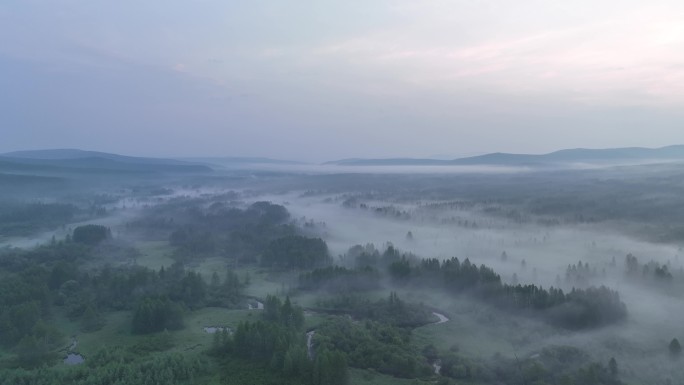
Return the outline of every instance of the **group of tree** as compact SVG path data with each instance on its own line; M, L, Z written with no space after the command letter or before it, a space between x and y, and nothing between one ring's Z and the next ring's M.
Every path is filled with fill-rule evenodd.
M156 271L148 268L137 266L106 267L93 271L82 269L82 262L91 259L89 247L77 242L56 242L28 250L10 249L0 251L0 273L3 277L0 281L0 346L16 353L21 366L29 366L53 359L52 354L57 347L65 343L64 334L57 329L53 320L56 312L64 314L73 321L78 322L82 332L92 332L102 328L105 322L104 313L114 310L133 310L132 333L148 333L167 329L171 330L182 326L182 314L188 309L192 310L206 306L241 307L245 299L242 294L244 285L233 271L228 271L223 281L215 273L208 285L200 274L187 270L179 263Z
M386 271L393 263L402 261L402 259L418 260L418 257L409 253L402 253L396 248L392 244L388 244L382 253L372 244L368 244L364 246L358 245L351 247L343 257L343 261L349 265L352 265L358 269L372 268L381 271Z
M256 365L261 369L282 376L282 383L294 383L306 385L342 385L347 383L347 362L344 355L337 350L317 349L315 354L310 354L303 328L304 324L303 308L292 304L288 297L283 301L274 296L268 296L264 304L262 319L254 322L241 322L232 335L226 330L216 334L210 353L224 360L224 365L229 366L231 361L240 360ZM253 372L251 379L243 378L248 383L259 384L258 374Z
M443 290L454 295L467 294L505 310L520 312L534 316L539 316L560 327L571 329L580 329L604 326L624 319L627 314L626 306L620 299L618 293L603 286L583 289L573 289L567 293L560 289L551 287L546 289L536 285L506 284L494 270L484 265L477 266L466 259L462 262L456 257L439 261L435 258L421 259L411 253L402 253L390 244L381 254L373 245L352 247L343 258L343 262L355 264L356 270L375 269L387 275L395 285L403 287L416 287ZM311 284L314 276L332 276L334 271L302 276L304 287ZM574 269L584 271L590 268L587 264L582 264ZM339 270L338 275L351 274L345 270Z
M402 257L397 261L392 263L388 269L390 276L404 285L409 285L433 288L440 288L454 294L466 293L506 310L516 310L540 315L554 324L568 329L582 329L602 326L617 322L625 318L627 313L625 304L621 302L618 293L603 286L597 288L575 289L565 294L562 289L553 288L545 289L536 285L512 285L503 283L500 276L487 266L472 264L467 258L462 262L455 257L441 261L434 259L423 259L417 262L413 259Z
M673 274L671 273L667 264L663 264L653 261L649 261L648 263L642 264L638 261L637 257L630 253L625 258L625 270L627 277L634 279L639 279L657 283L661 283L668 284L673 282Z
M622 384L618 377L618 366L614 358L609 359L607 367L591 360L588 354L577 348L569 346L550 346L543 349L535 356L521 359L517 358L507 358L499 355L487 360L474 360L465 358L454 352L448 352L440 356L442 375L459 381L469 381L487 384L495 384L504 383L514 385L537 384L603 385L618 385Z
M430 377L433 373L433 369L412 342L410 329L397 327L390 324L368 320L358 323L352 321L345 317L337 317L332 320L323 324L317 329L314 339L315 351L326 350L338 351L343 353L350 366L363 369L373 369L392 376L403 378L415 378Z
M0 281L0 346L12 350L17 354L20 366L32 366L49 357L50 352L62 343L63 336L51 321L53 314L51 300L51 294L47 284L49 275L47 270L36 267L3 277Z
M135 334L145 334L157 332L165 330L177 330L183 328L183 309L177 304L164 297L148 297L140 300L135 309L132 321L132 332Z
M415 304L406 302L400 299L396 292L391 292L388 298L372 301L362 296L345 294L325 299L319 299L318 306L315 310L328 313L348 315L355 319L361 319L370 320L400 327L412 328L435 322L438 320L427 307L421 304Z
M668 346L668 348L669 352L672 357L679 357L681 354L682 348L677 338L673 338Z
M0 204L0 233L6 236L13 235L28 235L40 230L53 228L64 225L74 220L79 211L77 207L71 204L57 203L42 203L38 203Z
M256 202L244 208L218 201L208 203L201 200L181 200L155 206L146 210L142 218L129 224L129 228L138 231L147 231L156 236L165 233L175 250L174 258L184 261L211 256L225 257L235 262L254 263L258 261L258 256L262 254L273 240L297 234L296 227L289 222L290 214L283 206L265 202Z
M92 258L92 253L89 247L79 243L59 241L57 242L43 245L30 249L9 248L5 249L0 249L0 269L8 273L15 274L33 269L38 266L42 267L50 267L62 263L70 264L69 270L73 271L72 266L77 266L77 262L84 262ZM69 271L65 271L64 274L73 274Z
M576 264L568 265L565 276L565 280L566 284L580 287L587 286L591 280L599 276L599 272L595 268L591 268L588 262L586 263L580 261ZM605 269L601 270L601 275L605 276Z
M324 291L334 293L343 293L374 290L380 288L380 283L381 275L376 269L369 267L354 269L350 269L339 266L330 266L323 268L318 268L311 271L300 274L299 279L299 289L307 291Z
M134 356L122 348L104 348L89 356L83 365L64 367L49 367L38 370L8 369L0 369L0 385L60 385L67 384L80 385L103 384L149 385L170 385L193 384L208 373L207 364L199 357L188 357L178 353L166 353L148 357Z
M273 268L286 269L308 269L329 266L332 262L326 243L321 238L311 238L295 235L277 239L269 243L261 258L261 265Z
M387 217L394 219L407 220L411 218L411 213L391 205L377 206L372 206L365 203L360 202L357 197L351 197L346 199L341 203L344 208L356 209L360 209L368 211L380 216Z
M620 385L617 361L613 357L604 365L591 360L588 354L575 347L563 346L551 346L528 358L507 357L496 355L489 359L463 357L456 348L441 352L431 344L420 350L412 337L410 329L397 327L387 323L371 321L355 322L345 317L337 317L321 325L317 330L314 340L316 349L334 349L344 354L350 366L365 369L370 369L399 378L414 378L433 381L436 374L432 364L439 364L439 379L436 383L453 383L510 384L514 385L535 384L610 385Z
M73 234L71 238L73 242L89 245L93 246L98 244L106 239L111 237L111 230L105 226L93 224L89 224L76 227L73 231Z
M139 266L107 267L93 274L83 273L64 282L58 282L58 295L62 295L69 314L74 315L82 314L90 304L100 309L117 310L132 310L144 299L150 297L164 297L188 309L194 310L210 305L214 306L235 307L240 303L244 286L230 269L222 282L217 274L212 275L209 285L200 274L186 268L180 263L175 263L168 268L163 267L157 270Z

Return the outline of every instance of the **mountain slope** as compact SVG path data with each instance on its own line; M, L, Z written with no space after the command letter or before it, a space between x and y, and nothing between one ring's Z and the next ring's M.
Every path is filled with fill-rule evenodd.
M108 159L114 161L130 163L149 164L188 164L190 163L174 159L139 157L126 156L117 154L93 151L88 151L76 149L47 149L45 150L35 150L17 151L1 154L0 156L19 159L54 160L79 159L95 158Z
M0 169L15 171L76 171L95 172L99 171L144 173L149 172L207 172L212 170L209 166L172 159L133 157L108 153L67 149L52 150L18 151L0 155Z

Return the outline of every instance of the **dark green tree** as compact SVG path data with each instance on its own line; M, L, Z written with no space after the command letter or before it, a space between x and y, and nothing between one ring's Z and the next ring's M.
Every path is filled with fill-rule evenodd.
M617 362L614 357L611 357L608 366L610 373L613 377L616 377L618 374L618 366Z
M77 227L74 229L72 238L73 242L86 244L87 245L95 245L99 243L108 238L111 234L110 230L106 227L101 225L90 224Z
M15 348L15 352L17 355L17 361L20 366L27 367L33 367L42 363L47 357L48 352L47 347L43 344L33 335L25 335L20 341Z
M678 357L681 353L682 349L680 344L677 338L673 338L669 345L669 349L670 355L674 357Z
M177 304L172 302L167 298L149 297L142 300L137 306L134 313L132 323L132 332L135 334L144 334L162 331L163 329L173 330L177 330L183 327L182 311Z

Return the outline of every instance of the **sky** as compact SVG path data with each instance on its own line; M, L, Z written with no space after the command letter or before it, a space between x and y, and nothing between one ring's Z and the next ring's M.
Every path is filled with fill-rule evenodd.
M457 157L491 152L542 153L564 148L653 147L684 143L684 3L680 0L271 0L144 0L1 0L0 5L0 152L47 148L76 148L144 156L254 156L309 161L364 157Z

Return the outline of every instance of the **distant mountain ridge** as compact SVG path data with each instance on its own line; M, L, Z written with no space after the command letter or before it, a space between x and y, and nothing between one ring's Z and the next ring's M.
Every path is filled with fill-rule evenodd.
M173 159L128 156L111 153L93 151L89 151L77 149L47 149L43 150L33 150L17 151L1 154L2 157L25 159L48 160L58 160L96 158L107 159L115 161L131 163L173 164L188 164L188 162L181 161Z
M0 154L0 171L51 171L84 170L94 171L98 170L124 172L202 172L213 171L209 166L172 159L133 157L109 153L71 149L50 149L48 150L40 150L18 151Z
M659 148L647 148L637 147L602 149L587 149L581 148L561 150L545 154L527 154L495 153L449 160L410 158L362 159L346 159L325 163L333 165L362 166L386 166L433 165L501 165L505 166L520 165L560 164L575 163L601 163L660 160L665 161L684 160L684 145L673 145Z
M0 154L0 172L18 171L23 173L42 168L57 170L71 169L76 170L102 170L132 172L199 172L210 171L217 166L268 165L307 165L303 162L257 157L216 157L168 158L135 157L110 153L72 149L48 149L40 150L17 151ZM506 166L549 166L565 164L597 163L604 164L655 161L684 161L684 145L674 145L658 148L629 147L623 148L593 149L578 148L560 150L544 154L535 154L493 153L449 160L420 158L382 158L372 159L358 158L338 160L324 163L324 165L359 166L438 166L461 165Z

